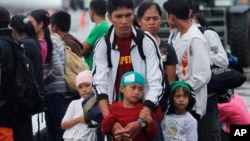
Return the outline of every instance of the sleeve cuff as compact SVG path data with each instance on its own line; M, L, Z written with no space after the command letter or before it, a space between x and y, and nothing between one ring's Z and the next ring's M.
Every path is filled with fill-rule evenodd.
M145 106L149 107L152 111L153 113L156 109L156 105L152 102L148 100L147 99L144 103L144 107Z
M97 94L97 99L98 103L99 101L104 99L108 100L108 95L103 93L99 94Z

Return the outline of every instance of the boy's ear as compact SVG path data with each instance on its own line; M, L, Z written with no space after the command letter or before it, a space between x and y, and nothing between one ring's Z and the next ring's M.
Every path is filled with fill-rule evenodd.
M120 86L120 92L124 93L123 92L124 88L123 86Z

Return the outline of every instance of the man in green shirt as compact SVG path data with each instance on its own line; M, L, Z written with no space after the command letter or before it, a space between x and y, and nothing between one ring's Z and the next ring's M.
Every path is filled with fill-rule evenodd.
M90 3L90 9L89 14L91 19L95 24L94 28L91 31L86 40L86 41L83 42L83 47L82 54L84 57L86 62L89 66L90 70L92 70L93 56L93 48L96 41L102 36L107 33L108 29L109 29L109 25L105 18L106 10L106 1L102 0L92 0Z

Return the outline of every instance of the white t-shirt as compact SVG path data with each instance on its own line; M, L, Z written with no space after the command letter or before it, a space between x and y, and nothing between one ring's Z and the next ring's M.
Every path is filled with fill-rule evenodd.
M228 63L228 58L225 50L221 42L220 38L216 32L212 30L205 30L204 34L204 38L205 37L208 44L209 50L209 52L210 58L213 64L221 67L228 67L229 61Z
M96 132L95 133L96 129L94 128L88 128L88 125L84 123L79 123L69 129L66 129L64 133L63 137L65 141L89 141L89 139L87 138L95 136ZM62 121L63 122L70 120L71 120L82 115L83 115L83 113L82 104L81 104L84 99L85 98L79 98L81 99L74 100L69 104L68 108L64 117Z
M165 141L196 141L198 140L197 129L197 122L195 118L188 112L187 111L185 115L177 115L175 114L165 115L162 121L162 129Z
M197 114L201 115L201 117L206 114L207 92L207 84L210 80L211 76L210 64L211 65L208 48L208 46L203 34L199 30L196 25L192 25L185 34L181 35L180 36L180 31L177 35L175 40L174 41L173 45L175 49L178 61L178 63L176 66L176 73L179 79L186 82L186 83L190 84L196 93L196 97L195 110Z

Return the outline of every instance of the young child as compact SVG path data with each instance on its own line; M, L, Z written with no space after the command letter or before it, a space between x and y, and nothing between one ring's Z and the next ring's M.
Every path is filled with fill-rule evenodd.
M95 134L96 129L94 128L88 128L88 126L85 122L85 121L82 108L82 101L92 93L92 79L93 81L92 72L87 70L86 70L81 72L77 75L77 76L75 81L77 89L81 98L76 100L73 100L69 105L65 115L62 121L61 126L65 131L63 136L64 140L65 141L74 141L78 140L81 141L96 140L96 132Z
M236 93L235 92L232 96L230 101L228 102L218 104L219 116L221 127L221 141L229 141L230 133L230 125L245 125L250 124L250 114L247 108L246 104L240 95Z
M184 82L180 81L176 81L171 84L170 99L170 105L169 109L167 113L164 117L162 121L162 128L164 136L164 140L167 141L175 141L179 140L186 141L196 141L198 140L197 129L197 122L195 118L189 113L189 110L191 110L195 103L195 100L193 94L194 94L192 89L190 85Z
M153 138L156 137L158 128L157 127L156 120L155 122L154 116L152 117L149 110L145 109L143 109L143 104L141 100L143 93L145 81L143 76L136 72L131 72L133 71L123 74L120 85L120 100L123 100L110 105L109 110L110 110L110 114L105 117L102 121L101 129L103 133L111 135L113 134L112 131L114 124L118 122L121 126L120 130L121 134L117 136L113 136L114 141L119 140L147 141L149 138ZM142 130L134 137L130 137L128 133L127 135L125 131L126 130L126 126L131 122L136 121L136 120L141 124Z

